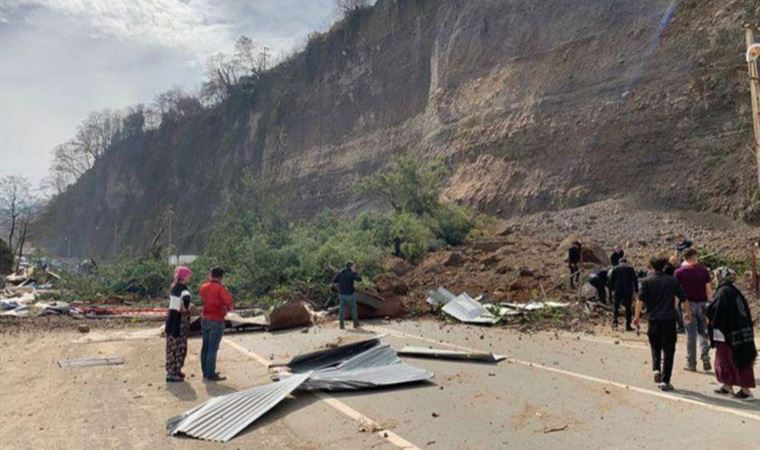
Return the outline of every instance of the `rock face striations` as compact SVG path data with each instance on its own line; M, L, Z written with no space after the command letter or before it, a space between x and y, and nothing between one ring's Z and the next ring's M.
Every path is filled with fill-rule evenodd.
M52 204L46 216L43 243L53 253L66 254L68 240L74 255L108 255L149 244L165 211L173 209L173 240L185 254L202 248L207 228L237 188L242 174L248 171L289 198L288 203L299 216L307 217L326 207L348 215L366 206L354 187L359 179L388 165L395 155L411 151L422 160L441 160L449 167L445 197L503 216L578 206L611 197L631 198L666 207L740 214L755 207L756 190L742 24L747 13L746 1L714 0L379 0L374 8L352 15L324 35L312 39L305 50L267 73L255 86L212 108L164 123L161 127L119 144Z

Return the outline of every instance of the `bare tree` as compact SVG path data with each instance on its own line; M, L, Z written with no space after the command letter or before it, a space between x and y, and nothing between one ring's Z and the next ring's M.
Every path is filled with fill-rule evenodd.
M371 0L336 0L336 5L338 9L344 16L348 16L359 10L367 8L372 4Z
M13 243L15 238L18 233L19 223L21 219L31 207L32 200L31 189L31 185L26 177L15 175L9 175L0 179L0 212L2 212L2 219L7 230L8 236L8 247L13 249Z
M157 96L154 102L154 108L161 117L161 123L165 119L174 119L189 116L195 114L201 110L202 106L197 98L180 88L175 86L167 91L162 93Z

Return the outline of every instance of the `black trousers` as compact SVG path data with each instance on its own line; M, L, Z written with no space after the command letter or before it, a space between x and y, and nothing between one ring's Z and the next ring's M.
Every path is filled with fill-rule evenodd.
M661 371L662 375L662 379L664 383L670 383L672 374L675 350L677 339L676 320L653 320L649 321L648 334L652 356L653 371Z
M613 323L616 324L618 323L619 311L621 304L625 307L626 323L626 327L629 328L631 327L632 317L633 313L632 308L633 298L629 295L621 295L614 291L614 318Z
M571 289L575 289L578 285L580 280L580 267L578 263L569 263L570 277L570 283Z
M596 289L598 301L603 304L606 304L608 300L607 288L603 280L594 277L589 281L592 286Z

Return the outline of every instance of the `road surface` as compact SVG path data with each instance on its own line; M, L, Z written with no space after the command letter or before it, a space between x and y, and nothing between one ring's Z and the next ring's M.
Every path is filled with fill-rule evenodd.
M338 330L335 324L285 332L225 335L217 367L230 378L222 383L203 384L198 361L200 339L191 339L186 371L190 377L187 383L167 385L163 380L163 341L159 338L88 343L72 343L83 336L72 333L1 335L0 374L0 422L1 448L246 448L344 449L348 448L521 449L653 449L678 447L694 449L760 449L760 401L748 403L720 397L711 392L718 386L713 374L683 372L684 340L680 335L672 393L661 393L651 379L649 352L643 338L631 334L607 337L559 333L524 334L502 328L483 328L425 320L371 323L359 332ZM318 349L342 336L381 334L396 349L406 345L489 351L509 357L497 365L407 358L407 362L435 373L434 383L389 389L346 393L297 393L225 445L165 435L165 421L211 397L270 381L266 364L287 359L302 352ZM54 363L60 358L120 355L127 361L123 366L61 369Z

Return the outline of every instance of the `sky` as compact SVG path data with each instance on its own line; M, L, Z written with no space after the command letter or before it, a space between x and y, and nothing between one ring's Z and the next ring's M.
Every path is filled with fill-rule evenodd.
M0 176L11 174L24 175L37 183L47 175L52 149L74 135L77 126L90 112L107 108L118 109L138 103L149 103L158 94L176 85L192 91L200 87L206 58L220 51L229 51L239 35L247 35L260 45L269 47L273 57L303 45L309 32L326 30L337 16L334 0L0 0Z

